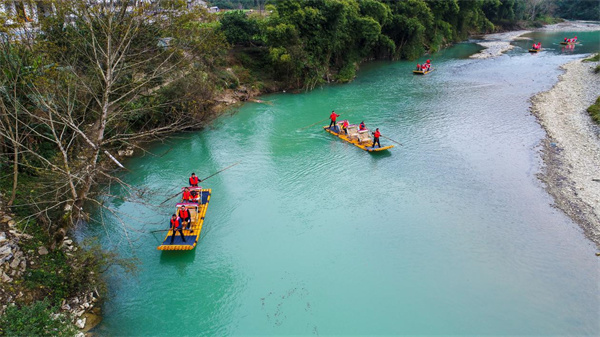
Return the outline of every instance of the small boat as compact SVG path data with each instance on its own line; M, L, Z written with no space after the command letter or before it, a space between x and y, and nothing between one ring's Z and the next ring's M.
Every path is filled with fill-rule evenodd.
M429 73L433 71L435 69L432 67L431 66L430 70L426 71L422 70L413 70L413 74L424 75Z
M382 147L372 147L373 143L372 139L369 135L369 129L358 131L358 125L352 124L347 127L348 132L347 136L344 132L341 132L341 125L343 121L337 123L334 130L331 130L328 126L324 126L323 129L328 132L338 137L343 140L356 146L368 152L377 152L386 150L390 149L394 147L394 145L390 145Z
M536 53L542 50L543 49L529 49L529 52L532 53Z
M565 41L559 43L562 45L572 45L580 43L578 41L574 42L563 42Z
M173 244L171 244L171 238L174 234L170 228L162 244L156 248L159 250L191 250L195 248L199 239L211 194L211 189L203 189L200 187L188 187L191 191L195 191L199 193L197 202L181 202L176 204L176 211L182 207L186 207L190 213L191 219L191 223L190 230L183 229L186 242L183 241L179 233L176 234L174 238Z

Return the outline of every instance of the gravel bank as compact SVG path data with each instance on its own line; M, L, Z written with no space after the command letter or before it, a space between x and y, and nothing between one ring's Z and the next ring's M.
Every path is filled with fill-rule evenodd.
M472 55L471 54L470 58L482 59L499 56L503 53L515 47L510 44L511 41L526 33L531 32L526 30L521 30L519 31L515 31L502 33L490 34L486 35L483 39L487 41L476 43L486 48L477 53Z
M542 155L545 165L539 177L545 183L548 193L554 197L556 207L562 210L581 226L585 234L589 238L600 248L600 181L594 181L600 178L600 129L591 119L586 110L596 99L600 91L600 75L594 74L592 70L597 63L576 60L560 67L566 72L559 77L559 82L550 90L532 97L532 111L548 134L542 145Z

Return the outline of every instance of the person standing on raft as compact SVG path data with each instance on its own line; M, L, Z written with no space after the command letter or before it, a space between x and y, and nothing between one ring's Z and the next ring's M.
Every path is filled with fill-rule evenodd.
M374 137L372 146L374 149L376 143L377 144L381 147L380 143L379 138L381 135L381 134L378 128L377 127L374 133L373 132Z
M173 214L170 220L170 229L172 229L172 234L170 244L173 244L176 233L177 233L178 230L181 237L182 237L182 241L186 243L185 237L182 230L182 226L179 219L176 216L176 214Z
M191 173L191 177L189 179L189 183L191 187L198 187L199 180L195 173Z
M330 131L331 129L331 127L336 125L336 120L338 116L339 118L339 115L334 112L336 111L332 111L331 115L330 116L331 121L329 127Z

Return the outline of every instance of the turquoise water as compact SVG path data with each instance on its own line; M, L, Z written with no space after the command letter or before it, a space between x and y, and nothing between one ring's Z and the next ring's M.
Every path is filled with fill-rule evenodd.
M127 202L112 205L125 215L126 228L105 213L106 225L88 229L83 235L98 238L106 248L141 259L138 275L118 274L111 279L112 297L104 304L104 322L95 330L99 335L216 336L239 335L600 335L600 270L594 248L574 222L551 206L552 201L537 178L541 166L539 144L545 134L529 111L529 98L535 93L550 89L557 80L560 65L578 57L588 49L576 47L573 52L563 53L559 47L531 56L518 41L517 48L496 59L478 60L466 58L480 48L470 43L459 44L431 57L437 70L427 76L412 76L413 62L380 62L364 65L353 84L327 86L301 94L283 93L261 97L267 104L247 103L202 131L169 140L150 149L154 154L128 160L126 182L151 189L151 203L158 204L184 184L191 171L203 177L241 160L240 164L206 181L213 193L198 248L190 252L160 252L155 249L164 236L146 232L166 227L174 202L159 207ZM354 123L364 120L369 128L379 127L383 135L403 143L385 153L369 154L322 131L320 126L302 128L327 117L333 108ZM578 34L581 41L599 36L599 32Z

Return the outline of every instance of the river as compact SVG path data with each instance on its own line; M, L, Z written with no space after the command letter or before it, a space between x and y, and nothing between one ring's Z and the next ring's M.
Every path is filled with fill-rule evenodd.
M127 229L105 213L105 225L86 229L80 236L97 237L104 247L140 261L137 275L124 274L119 268L109 282L112 294L103 307L104 320L94 331L100 335L174 336L289 335L600 335L600 270L594 247L572 220L555 208L536 175L541 172L540 143L545 134L529 111L531 95L551 88L560 74L560 65L600 48L598 32L577 33L582 44L565 51L557 42L571 33L533 33L547 50L533 55L526 51L532 41L515 41L516 48L497 58L478 60L467 57L481 48L471 42L458 44L430 57L437 70L423 77L411 74L416 62L376 62L363 65L354 83L324 86L303 94L281 93L261 97L266 103L248 103L215 121L207 130L170 139L149 149L153 154L129 159L124 179L130 184L149 187L153 204L158 204L186 183L191 171L203 177L241 160L240 164L207 180L203 186L213 189L202 236L195 250L188 252L161 252L155 249L165 233L147 234L151 230L166 228L174 201L159 207L113 201L113 207L126 214ZM383 135L403 143L385 153L369 154L323 131L320 126L302 128L327 117L333 108L354 123L364 120L369 128L379 127Z

